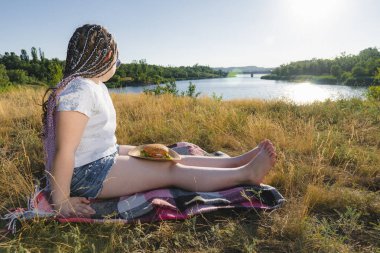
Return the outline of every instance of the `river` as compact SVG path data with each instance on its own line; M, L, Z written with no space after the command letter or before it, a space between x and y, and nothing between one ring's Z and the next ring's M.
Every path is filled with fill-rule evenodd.
M367 87L353 87L341 85L315 84L268 80L260 79L261 75L255 75L252 77L249 75L242 74L235 77L226 78L204 79L196 80L176 81L177 88L180 92L187 90L190 81L196 85L196 91L201 92L201 96L204 95L213 96L211 95L222 96L222 100L241 99L251 98L268 100L273 99L284 99L292 101L299 104L311 103L315 101L323 101L327 99L335 100L342 98L356 97L363 98ZM142 93L144 88L154 88L155 84L150 86L126 87L109 89L110 92L121 93Z

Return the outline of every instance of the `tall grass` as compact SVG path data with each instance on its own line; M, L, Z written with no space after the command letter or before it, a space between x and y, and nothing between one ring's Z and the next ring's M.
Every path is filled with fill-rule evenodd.
M320 102L309 105L298 105L284 101L237 100L223 101L206 97L195 98L166 95L156 96L144 94L111 94L117 113L117 138L119 144L137 145L155 142L169 144L180 141L193 142L208 151L220 150L234 156L252 148L265 138L271 139L276 146L278 154L278 162L264 182L277 188L288 201L283 208L271 212L239 211L220 211L202 215L183 221L172 221L149 224L60 224L55 222L37 221L23 224L21 232L14 237L2 237L0 248L5 251L34 252L148 252L152 251L165 252L377 252L380 247L380 199L379 195L380 177L380 103L375 101L364 101L356 99ZM42 143L38 136L41 130L41 101L43 89L21 88L0 93L0 167L2 174L0 180L1 214L14 207L25 207L25 199L33 190L33 180L41 175L43 168Z

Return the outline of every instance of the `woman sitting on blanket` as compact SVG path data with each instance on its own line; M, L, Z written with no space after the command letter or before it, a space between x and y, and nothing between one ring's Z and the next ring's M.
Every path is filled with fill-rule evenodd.
M107 88L104 83L112 77L120 63L117 46L111 34L103 26L86 24L76 29L68 44L66 62L63 79L53 88L47 90L43 99L43 136L45 156L45 170L47 174L48 184L55 210L64 216L73 216L88 217L95 212L90 206L88 198L111 198L163 187L177 187L192 191L214 191L242 184L260 184L264 177L273 166L276 158L275 148L269 140L264 140L255 148L248 152L236 157L222 157L182 156L180 162L176 163L169 161L160 162L135 158L127 155L128 151L135 146L117 145L115 136L116 122L116 113ZM46 102L45 97L49 91L52 91Z

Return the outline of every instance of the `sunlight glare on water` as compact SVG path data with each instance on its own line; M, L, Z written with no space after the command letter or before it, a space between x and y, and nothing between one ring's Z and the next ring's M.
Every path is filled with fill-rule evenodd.
M315 100L322 101L326 99L331 98L330 94L327 90L322 88L322 87L307 82L305 83L298 83L294 85L290 86L286 86L284 92L285 97L290 99L293 101L300 103L304 103Z

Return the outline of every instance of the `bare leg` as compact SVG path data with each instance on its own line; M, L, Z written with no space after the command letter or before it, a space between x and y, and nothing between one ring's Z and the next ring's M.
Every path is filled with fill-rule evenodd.
M127 145L119 145L119 155L128 155L129 150L130 150L136 147L137 146Z
M242 166L246 164L252 160L260 151L260 147L266 143L272 146L274 151L274 145L268 140L263 140L258 146L251 150L241 155L234 157L217 157L197 156L185 155L181 155L181 159L180 163L183 165L198 166L209 167L232 168Z
M167 161L161 162L145 160L127 156L118 156L105 181L101 192L98 198L105 198L121 196L158 188L173 186L193 191L213 191L245 183L252 183L256 184L260 183L274 163L275 153L268 145L261 147L259 153L254 159L244 166L233 168L203 167L184 165Z
M180 155L181 159L180 164L185 165L194 166L209 167L232 168L242 166L246 164L250 161L257 155L259 151L259 147L265 143L270 143L273 147L273 144L268 140L263 140L258 146L251 150L241 155L234 157L212 157L200 156L184 155ZM136 146L124 145L120 145L119 150L119 155L127 155L129 150Z

